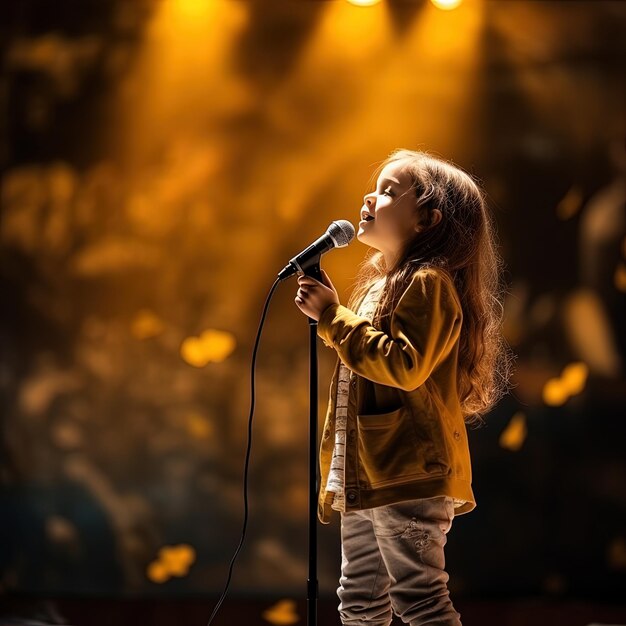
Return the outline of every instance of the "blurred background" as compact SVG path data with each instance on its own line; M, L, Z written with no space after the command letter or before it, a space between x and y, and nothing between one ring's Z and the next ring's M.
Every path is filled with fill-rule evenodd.
M247 441L252 351L265 299L279 270L338 218L356 223L373 169L395 148L423 149L457 164L482 183L495 218L506 268L505 336L517 355L515 389L489 414L487 427L469 431L477 509L455 519L446 549L451 594L465 625L626 623L626 433L625 336L626 246L625 3L617 1L464 0L61 0L19 0L2 6L0 279L2 307L0 373L0 623L205 624L223 589L243 525L243 470ZM249 517L245 541L235 565L229 592L213 624L305 624L308 563L308 322L294 303L296 279L280 284L269 308L256 362L256 399L248 485ZM338 512L330 525L317 524L320 625L339 624L340 530ZM368 247L354 239L351 245L322 258L344 304ZM319 343L320 431L336 354Z

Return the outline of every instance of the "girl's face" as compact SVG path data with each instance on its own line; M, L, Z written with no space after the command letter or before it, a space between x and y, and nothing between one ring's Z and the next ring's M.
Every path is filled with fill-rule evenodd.
M387 165L381 172L377 182L377 189L364 197L364 204L360 213L361 218L357 235L359 241L377 249L384 254L387 267L390 268L406 242L411 239L421 228L419 221L420 216L416 207L417 201L414 189L411 188L411 180L409 175L403 171L402 162L395 162Z

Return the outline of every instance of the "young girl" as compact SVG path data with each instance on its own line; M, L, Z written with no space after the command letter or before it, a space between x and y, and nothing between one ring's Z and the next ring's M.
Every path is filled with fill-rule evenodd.
M357 238L377 251L362 263L348 306L343 306L328 275L322 270L324 283L301 274L295 303L304 314L318 321L317 332L326 345L335 349L339 358L330 384L329 401L320 449L321 476L318 517L323 524L330 523L331 510L340 511L342 556L338 609L343 624L389 626L394 613L409 625L461 625L460 616L450 600L443 548L454 516L472 511L476 505L471 485L471 466L466 425L478 425L503 394L509 379L510 353L501 333L500 259L484 195L471 176L450 163L420 151L396 149L381 164L375 190L365 196Z

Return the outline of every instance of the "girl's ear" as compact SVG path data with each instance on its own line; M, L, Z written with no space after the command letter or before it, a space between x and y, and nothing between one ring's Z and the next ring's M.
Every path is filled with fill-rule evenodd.
M436 208L434 208L431 213L431 224L429 225L433 226L439 222L442 218L442 213L440 209Z
M423 217L422 221L415 226L415 231L419 232L427 228L430 228L437 224L442 218L442 213L440 209L435 208L430 211L430 221L424 218Z

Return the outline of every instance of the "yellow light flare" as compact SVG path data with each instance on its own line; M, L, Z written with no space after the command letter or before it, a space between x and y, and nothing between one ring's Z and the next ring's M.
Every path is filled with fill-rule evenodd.
M587 365L583 362L573 362L565 367L561 375L561 379L562 383L565 387L570 395L575 395L580 393L584 388L589 372Z
M357 6L361 6L365 7L375 5L373 4L377 4L382 0L348 0L349 3L354 5Z
M421 145L436 145L439 152L453 152L472 134L482 101L479 94L482 63L480 39L483 28L485 7L483 0L468 0L455 12L442 12L430 4L420 5L400 30L393 21L396 17L388 3L381 2L365 10L346 2L325 2L314 31L302 45L288 72L281 76L281 82L264 94L265 122L279 133L298 134L306 120L301 103L323 94L332 113L307 141L307 150L291 154L288 162L267 165L243 190L242 205L261 206L258 187L263 187L263 179L281 178L281 194L271 202L284 220L297 219L313 195L322 190L340 169L367 154L383 153L389 148L407 143L406 129L396 120L411 118ZM328 145L342 145L342 151L328 150ZM356 216L361 198L353 198Z
M542 397L545 404L551 406L561 406L566 402L570 395L567 386L562 382L560 378L550 378L545 384L542 393Z
M462 0L431 0L432 4L436 7L443 10L451 10L456 8L460 5Z
M484 25L484 3L477 0L471 0L461 5L457 2L458 10L451 13L441 13L440 8L433 3L424 5L422 13L417 16L404 38L412 47L405 52L411 54L411 61L417 60L423 68L428 77L428 63L435 61L446 64L455 69L454 80L469 70L470 76L463 76L463 87L467 88L476 77L475 72L482 61L479 55L480 38ZM439 75L434 83L444 84L445 77ZM421 56L413 56L419 52ZM454 92L461 95L460 91Z
M180 544L171 546L164 546L159 550L158 557L147 566L147 576L152 582L159 583L166 582L172 576L179 577L187 575L190 567L196 561L196 553L194 548L187 544Z
M132 321L131 332L133 336L140 340L148 339L156 336L162 333L165 329L165 325L158 316L148 309L139 310Z
M207 126L220 123L224 115L230 116L250 109L256 99L252 88L234 65L234 49L248 25L250 14L248 3L223 0L167 0L159 3L142 35L142 43L120 87L119 109L122 122L118 144L131 155L131 161L143 162L161 148L164 137L187 135L199 143L198 137L204 136Z
M294 88L298 82L311 80L328 80L328 75L332 76L333 64L340 75L345 67L346 62L351 63L358 60L369 61L384 53L390 43L391 27L388 9L383 2L372 3L372 11L362 11L351 2L331 2L326 5L314 33L302 46L297 64L292 69L288 77L288 83L283 82L283 87ZM362 39L367 34L367 45ZM310 76L305 73L307 71L313 72ZM343 44L344 48L334 48ZM358 71L357 67L352 68Z
M626 292L626 265L621 261L617 266L614 275L614 282L616 289L622 292Z
M174 18L178 18L180 24L185 25L192 24L199 19L204 19L211 10L211 2L208 0L170 0L170 15Z
M189 364L198 367L203 367L210 362L222 362L231 354L235 347L236 341L232 333L212 329L208 329L202 333L199 337L190 337L184 340L181 346L180 352L183 359Z
M274 605L263 612L262 617L271 624L280 625L288 625L297 623L300 619L296 610L297 606L295 601L291 600L280 600Z
M583 193L582 188L578 185L574 185L569 189L565 195L559 202L556 207L556 214L558 218L564 221L569 219L579 212L582 206L583 198Z
M170 577L167 567L159 561L153 561L148 565L147 570L147 576L150 581L157 583L162 583L167 581Z
M519 450L523 444L527 436L526 415L522 412L517 412L512 417L509 423L505 429L501 434L499 440L499 445L503 448L513 451Z
M186 575L191 565L195 562L196 556L194 548L186 543L172 546L165 546L160 549L159 554L160 562L164 564L170 574L178 577Z

